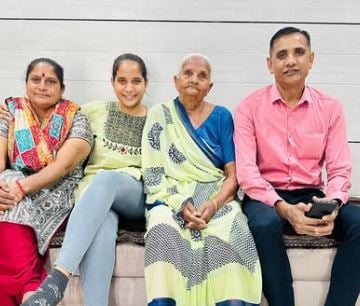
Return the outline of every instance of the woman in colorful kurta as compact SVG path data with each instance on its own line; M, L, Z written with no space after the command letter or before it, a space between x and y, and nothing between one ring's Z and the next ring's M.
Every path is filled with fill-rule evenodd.
M144 201L143 184L141 178L141 139L147 111L142 102L147 84L147 76L145 64L141 58L133 54L123 54L114 61L113 67L112 84L118 100L111 102L95 102L83 105L81 110L88 116L95 138L95 143L85 170L85 175L78 188L78 194L80 198L72 212L68 222L64 241L53 271L33 296L23 305L37 305L43 302L46 306L56 305L62 299L70 274L75 272L79 265L83 290L84 302L86 306L108 305L109 289L115 261L115 242L117 237L118 219L122 217L129 219L144 219ZM59 288L54 292L53 287Z
M62 99L64 88L62 67L53 60L45 58L37 58L29 64L26 75L26 89L27 97L15 98L7 98L6 103L10 119L0 119L0 267L0 300L2 306L13 306L18 305L37 289L47 274L44 267L46 259L45 254L52 236L64 222L75 202L74 189L82 175L81 163L89 154L93 140L89 124L85 116L79 112L79 106L69 100Z
M237 187L235 176L234 147L232 140L233 124L231 115L224 107L216 106L204 100L212 85L210 65L206 57L193 53L184 59L180 71L174 78L179 97L173 101L155 106L149 110L142 141L142 165L146 193L147 229L145 244L145 276L148 306L158 306L216 306L224 305L241 306L259 305L261 296L261 275L259 261L252 236L238 202L234 200Z

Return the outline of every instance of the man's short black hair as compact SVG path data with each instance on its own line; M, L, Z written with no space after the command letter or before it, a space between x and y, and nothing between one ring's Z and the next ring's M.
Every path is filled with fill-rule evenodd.
M307 41L307 44L310 49L311 47L311 41L310 36L308 32L295 27L284 27L276 32L272 37L270 41L270 54L271 54L273 47L275 41L283 36L295 33L299 33L304 35Z

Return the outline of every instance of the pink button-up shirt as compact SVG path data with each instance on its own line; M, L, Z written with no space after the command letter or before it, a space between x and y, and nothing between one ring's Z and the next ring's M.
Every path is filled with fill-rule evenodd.
M289 190L305 188L324 188L321 172L325 162L327 177L326 197L339 199L345 204L348 200L348 191L351 185L350 181L351 173L351 160L349 147L347 142L345 120L343 110L339 101L322 93L316 89L306 86L299 102L294 108L289 108L283 101L275 85L269 85L253 93L238 104L235 111L235 127L234 138L236 154L237 179L242 190L250 197L272 206L277 200L281 200L275 189Z

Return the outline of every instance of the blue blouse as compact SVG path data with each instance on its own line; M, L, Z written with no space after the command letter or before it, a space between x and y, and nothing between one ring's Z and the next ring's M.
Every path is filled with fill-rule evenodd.
M215 166L223 169L225 164L235 160L235 153L233 139L234 124L231 113L223 106L215 106L214 108L206 120L196 129L192 125L189 117L187 114L185 109L177 97L174 102L184 126L186 127L190 135L208 157L214 162Z
M208 117L196 130L197 134L209 148L218 158L222 163L222 168L226 163L231 162L235 160L235 153L233 140L233 136L234 126L232 116L231 114L225 107L216 105Z

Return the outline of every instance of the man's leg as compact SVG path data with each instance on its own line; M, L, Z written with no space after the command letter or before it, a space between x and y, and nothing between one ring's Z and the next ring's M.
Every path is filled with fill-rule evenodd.
M293 283L290 265L287 255L283 239L283 232L284 222L276 212L274 208L255 200L250 199L245 195L242 208L248 219L250 229L254 237L260 260L262 270L263 284L263 292L270 306L294 306L294 296L292 284Z
M348 203L341 208L338 216L335 222L335 228L334 233L335 237L341 241L341 243L337 250L332 269L330 287L325 306L354 306L359 295L360 289L360 206Z

